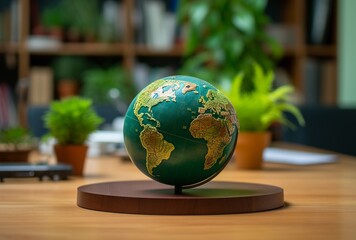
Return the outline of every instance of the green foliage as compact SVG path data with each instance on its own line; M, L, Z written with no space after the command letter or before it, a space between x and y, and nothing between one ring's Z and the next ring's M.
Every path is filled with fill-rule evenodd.
M52 67L54 71L54 75L56 80L64 80L81 81L82 77L82 74L85 69L87 69L88 65L87 61L82 57L74 56L60 56L62 57L58 57L52 62Z
M78 97L72 97L60 101L56 101L52 103L49 110L44 117L45 125L50 131L50 135L54 137L59 144L84 144L88 137L90 133L96 130L99 125L103 120L98 116L92 108L92 104L91 100L86 99Z
M103 104L110 103L109 91L116 88L120 93L120 98L127 103L130 103L136 93L135 87L128 73L123 69L117 66L114 66L107 69L97 68L88 70L84 73L84 77L82 92L82 96L92 99L94 104Z
M213 83L218 83L231 80L237 72L244 71L246 76L250 75L254 72L250 65L255 62L262 66L264 70L272 69L274 63L274 59L281 55L281 47L271 38L267 34L265 30L268 19L264 12L266 0L182 0L180 7L180 20L186 24L187 30L185 53L186 59L181 69L181 73L187 75L193 75Z
M1 149L13 150L20 149L28 149L33 147L35 143L35 141L33 137L29 132L27 129L19 127L13 127L11 128L5 129L0 131L0 141Z
M98 26L100 19L99 4L99 0L89 0L91 1L83 0L61 0L54 5L43 10L41 17L41 21L45 27L61 27L67 29L72 29L80 34L85 35L95 35L98 30Z
M274 75L272 71L264 73L262 67L255 63L253 66L254 71L254 75L251 81L255 90L247 92L242 90L242 83L245 76L242 73L235 76L229 89L230 90L222 90L228 98L229 98L235 109L240 123L240 131L265 131L272 123L277 122L285 125L289 127L294 127L284 116L284 112L290 112L298 121L299 125L304 125L304 119L297 107L290 103L290 94L294 91L293 87L286 85L280 87L272 91L272 86Z
M89 35L96 34L98 29L98 24L100 20L100 16L99 9L100 9L98 0L89 0L91 1L83 0L61 0L59 6L64 14L65 12L64 19L65 25L69 28L75 29L77 31L81 34L85 35Z
M50 8L46 8L41 15L41 21L45 27L51 28L54 27L63 27L65 23L64 22L64 14L59 7L52 7Z

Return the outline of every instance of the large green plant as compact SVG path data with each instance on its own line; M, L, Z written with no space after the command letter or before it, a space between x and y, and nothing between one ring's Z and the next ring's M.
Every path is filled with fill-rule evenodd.
M91 100L78 97L72 97L60 101L56 101L52 103L49 110L44 117L45 125L49 130L50 135L54 137L57 140L58 144L84 144L88 137L90 133L97 129L98 125L103 121L96 113L92 108L92 104Z
M185 60L181 69L182 74L194 75L213 83L219 83L223 81L229 81L238 72L244 71L246 75L253 75L252 63L256 62L262 66L264 70L271 69L274 64L274 60L281 55L281 48L278 43L268 36L265 30L268 19L264 11L267 0L182 0L180 7L180 18L182 22L186 27ZM247 84L246 87L252 87Z
M281 86L276 89L272 90L272 84L274 79L274 75L272 71L265 73L261 67L257 64L253 64L254 73L252 78L250 80L253 86L254 90L249 92L243 91L242 86L242 82L245 77L243 74L239 74L233 78L232 84L228 89L222 90L230 100L236 111L240 124L240 131L265 131L270 127L272 123L280 123L292 127L294 126L286 119L284 112L290 112L297 120L300 125L304 125L304 120L298 108L290 102L290 95L293 91L293 87L288 85Z

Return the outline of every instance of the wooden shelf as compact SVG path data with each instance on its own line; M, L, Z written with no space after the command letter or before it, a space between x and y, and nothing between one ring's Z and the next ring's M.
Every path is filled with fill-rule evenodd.
M307 48L307 54L314 57L336 57L337 55L337 49L336 45L308 45Z
M29 49L29 53L32 55L89 55L102 55L106 56L121 55L124 53L125 45L118 43L114 44L94 43L62 43L58 48L42 49Z
M298 46L293 47L285 47L283 50L283 57L297 57L304 56L305 54L305 48L303 48L303 46Z
M19 49L19 45L16 43L0 43L0 53L18 53Z
M181 46L174 46L173 48L169 49L160 50L151 48L147 46L143 45L136 45L135 48L135 55L140 56L153 56L151 57L160 56L175 57L179 57L183 56L183 47Z

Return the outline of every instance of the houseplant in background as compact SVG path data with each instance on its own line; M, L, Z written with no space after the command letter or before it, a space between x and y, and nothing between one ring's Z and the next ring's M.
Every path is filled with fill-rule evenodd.
M100 11L99 13L100 5L100 0L93 0L89 1L83 0L78 0L74 1L70 0L61 0L58 6L64 14L63 19L67 28L68 40L72 41L77 39L73 38L74 36L86 42L93 42L97 40L98 30L100 18Z
M81 57L73 56L63 56L55 59L52 64L52 67L54 71L54 77L57 83L56 85L59 99L62 99L67 97L74 96L78 94L79 88L82 78L82 73L87 67L87 63L85 59Z
M268 18L264 11L267 1L265 0L254 1L248 0L236 0L232 1L228 0L211 1L201 0L182 0L180 5L179 12L180 19L183 25L186 29L185 44L185 60L180 70L182 74L195 76L208 81L214 84L218 85L233 78L236 72L244 71L245 76L249 76L253 74L253 69L249 67L255 62L262 66L265 71L273 68L275 60L279 58L282 53L282 49L278 43L272 38L268 36L266 29ZM251 84L246 77L242 86L246 89L251 89Z
M89 136L89 134L96 130L102 120L95 112L92 108L92 104L91 100L78 97L71 97L60 101L56 101L52 103L49 110L44 117L45 125L49 130L49 135L57 139L54 148L57 159L57 161L69 164L73 166L73 171L74 175L82 176L87 151L88 147L85 143Z
M117 106L122 113L125 114L126 108L132 100L136 93L136 89L127 71L116 65L105 69L103 68L95 68L87 70L83 75L83 84L81 92L81 96L92 99L94 105L103 105L114 104L120 106Z
M37 26L40 28L44 27L44 30L53 38L58 39L56 40L62 41L64 36L64 24L63 19L65 14L60 8L54 7L49 7L44 9L41 15L41 21L43 25L44 26Z
M21 127L12 127L0 131L0 162L27 162L30 151L33 150L36 144L35 138L25 129Z
M235 157L238 168L247 169L260 169L262 166L262 157L263 151L270 141L270 133L268 130L272 123L278 123L283 124L289 127L294 127L294 125L288 121L284 115L285 112L290 112L297 120L300 125L304 125L304 120L298 108L290 102L290 95L293 91L293 87L287 85L281 86L273 90L272 87L274 76L273 71L264 72L261 66L257 64L253 64L253 74L249 80L252 84L252 90L248 91L244 91L242 85L243 81L246 76L242 73L235 76L230 86L222 90L232 103L236 111L240 124L240 130L239 139L237 144Z

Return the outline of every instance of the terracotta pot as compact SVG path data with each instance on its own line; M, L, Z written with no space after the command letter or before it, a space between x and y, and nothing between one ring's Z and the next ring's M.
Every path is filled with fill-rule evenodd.
M63 99L69 97L74 96L78 94L78 90L79 88L78 83L73 80L67 79L69 80L60 80L57 85L58 95L60 99Z
M271 132L239 132L238 140L235 151L235 161L238 169L261 169L263 165L263 152L270 142L271 136Z
M57 158L57 162L71 165L73 168L73 175L80 176L82 176L88 147L87 145L64 145L56 144L54 147L55 153Z
M15 150L13 151L0 151L0 162L26 162L28 161L28 157L31 150Z
M59 41L62 41L63 40L64 32L63 34L63 29L60 27L51 27L48 31L49 37L50 35L52 39L53 38Z

